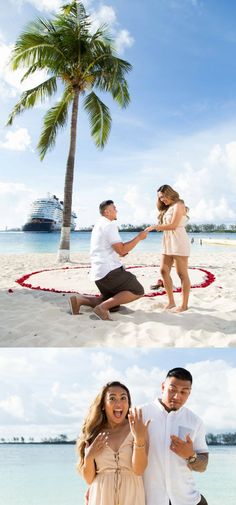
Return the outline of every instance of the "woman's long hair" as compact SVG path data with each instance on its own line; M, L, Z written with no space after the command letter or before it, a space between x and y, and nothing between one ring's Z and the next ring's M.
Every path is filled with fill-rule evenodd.
M174 204L174 203L181 202L184 204L184 201L179 197L179 193L176 191L170 186L166 184L161 186L160 187L157 191L157 193L161 192L162 193L172 201L169 205L165 205L160 199L158 195L157 204L157 208L159 211L158 219L159 225L163 223L164 214L166 213L170 206ZM189 209L185 205L186 213L187 213Z
M82 428L81 433L77 441L77 449L80 459L78 466L78 469L81 470L83 466L84 462L85 452L85 447L89 446L93 441L99 433L105 426L107 422L107 418L104 407L104 402L105 396L107 392L110 387L120 387L126 391L128 398L129 409L131 406L131 398L130 393L127 387L123 384L118 381L115 381L107 383L100 392L96 397L90 406L88 414L84 421ZM128 418L128 411L126 416Z

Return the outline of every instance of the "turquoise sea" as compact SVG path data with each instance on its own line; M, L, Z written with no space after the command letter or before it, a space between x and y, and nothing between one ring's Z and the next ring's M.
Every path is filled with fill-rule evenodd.
M0 444L0 505L83 505L86 486L81 478L76 474L75 465L76 458L74 445L27 445L21 444L6 445ZM194 473L199 489L206 497L209 505L235 505L236 487L235 477L236 457L236 447L229 447L219 446L210 448L210 460L207 472L200 474Z
M60 233L55 232L53 233L17 232L0 232L0 254L41 253L56 253L58 249L60 240ZM217 239L225 239L236 240L236 234L228 233L213 233L209 234L203 233L196 233L194 234L189 234L190 239L194 239L192 246L192 253L202 252L203 254L207 252L229 252L236 251L236 246L228 246L208 244L200 244L201 239L206 238ZM71 252L84 252L89 251L91 232L71 232ZM146 240L140 242L135 250L137 252L159 252L162 236L162 234L154 232L149 234ZM137 234L134 232L121 232L122 241L129 241Z

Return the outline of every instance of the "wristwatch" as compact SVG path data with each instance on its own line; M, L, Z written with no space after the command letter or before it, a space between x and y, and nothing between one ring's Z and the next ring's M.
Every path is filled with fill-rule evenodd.
M197 458L197 454L195 451L194 454L188 458L187 459L188 463L190 463L190 464L195 462Z

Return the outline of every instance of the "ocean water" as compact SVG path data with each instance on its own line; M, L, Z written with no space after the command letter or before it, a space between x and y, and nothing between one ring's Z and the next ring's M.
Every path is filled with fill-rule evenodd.
M0 254L41 253L56 253L58 249L60 240L60 233L56 232L52 233L22 232L0 232ZM192 246L192 253L216 253L221 253L236 252L236 247L228 245L227 246L212 244L200 244L200 240L203 238L236 240L236 235L231 233L214 233L208 234L198 233L196 234L189 234L190 239L194 239ZM161 245L162 233L149 233L148 237L137 245L134 252L156 252L159 254ZM91 232L71 232L71 252L89 252ZM121 232L122 241L128 241L135 237L137 232Z
M76 474L75 466L76 458L74 445L4 445L0 444L0 505L83 505L86 486L81 477ZM210 461L207 471L201 474L194 473L195 479L201 493L205 495L209 505L235 505L236 487L235 478L236 456L236 447L210 447Z

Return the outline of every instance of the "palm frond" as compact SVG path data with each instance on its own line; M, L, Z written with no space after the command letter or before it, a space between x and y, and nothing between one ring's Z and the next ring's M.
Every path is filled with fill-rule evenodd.
M68 108L73 99L73 92L71 88L67 88L64 93L61 100L57 104L47 111L46 115L44 117L44 124L43 128L37 148L39 152L42 161L48 150L52 149L54 147L57 133L59 128L63 128L66 124L68 115Z
M76 1L78 0L73 0L72 2L65 4L61 7L61 9L64 15L67 16L71 15L72 14L78 19L82 21L85 17L86 19L89 17L86 13L85 7L83 6L82 2Z
M118 104L120 107L125 108L129 105L130 101L130 94L129 94L127 81L124 78L123 81L119 82L119 81L114 83L111 89L111 92L114 99Z
M16 42L11 55L11 60L13 71L20 67L29 66L36 64L41 68L50 67L54 60L58 58L65 59L63 51L55 42L56 34L55 28L52 22L42 19L37 19L37 21L31 23L27 26L25 31L21 33Z
M36 72L40 70L39 65L37 64L33 64L35 65L31 65L25 73L21 79L21 82L25 81L27 78Z
M35 104L37 102L40 100L42 101L51 96L57 89L56 77L52 77L45 81L34 88L28 90L23 93L20 99L14 107L13 110L9 116L7 123L7 125L11 125L15 117L20 114L25 110L32 108Z
M97 147L103 148L108 139L111 127L111 118L109 109L99 98L93 91L84 99L84 107L88 113L92 136Z
M107 55L109 56L104 56L104 60L100 62L97 61L96 69L91 68L91 72L94 77L94 86L98 89L104 92L110 92L112 96L119 106L123 108L127 107L130 102L130 97L128 89L128 85L127 81L124 77L124 74L130 71L132 67L129 63L124 60L117 58L112 55Z

